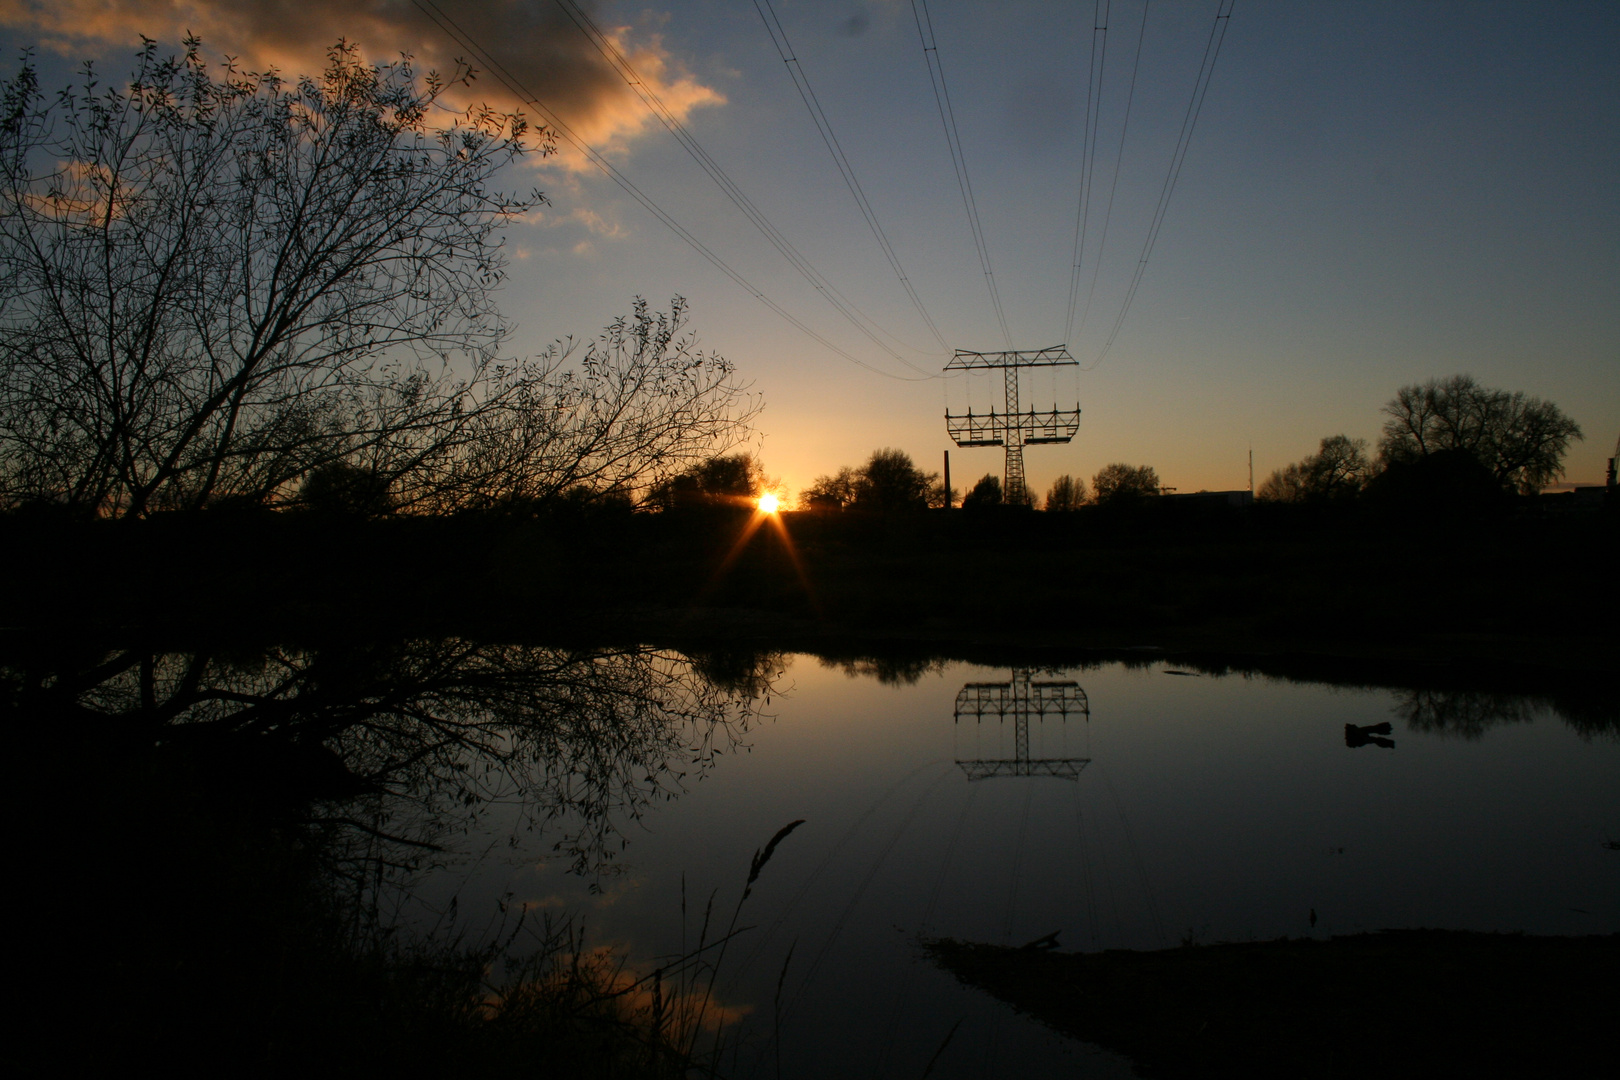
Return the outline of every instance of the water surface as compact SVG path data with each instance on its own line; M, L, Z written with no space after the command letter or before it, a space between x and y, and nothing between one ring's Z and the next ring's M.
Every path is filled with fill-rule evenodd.
M690 728L665 748L669 782L595 833L571 810L538 820L524 797L486 807L453 842L455 857L411 882L406 921L441 920L451 901L463 921L504 904L584 919L591 939L650 964L693 947L711 893L718 925L730 919L754 853L784 824L804 821L777 849L745 904L716 989L722 1004L740 1014L730 1071L747 1076L920 1075L971 1077L1063 1070L1065 1075L1129 1076L1124 1060L1062 1039L948 977L923 958L917 940L933 935L1018 945L1055 935L1063 949L1158 948L1184 943L1337 935L1397 926L1580 935L1620 931L1620 750L1612 726L1505 695L1338 688L1259 677L1215 676L1152 662L1071 670L993 669L961 663L839 666L801 656L775 658L748 687L754 702L721 728Z

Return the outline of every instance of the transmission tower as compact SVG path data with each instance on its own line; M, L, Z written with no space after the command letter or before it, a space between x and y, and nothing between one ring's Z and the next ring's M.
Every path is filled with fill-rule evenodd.
M1014 756L1010 758L955 759L970 781L1001 777L1046 776L1075 781L1090 758L1030 758L1029 725L1032 716L1043 722L1050 716L1064 722L1072 715L1089 719L1089 703L1085 693L1075 681L1032 681L1032 670L1014 667L1010 681L966 683L955 700L954 719L958 724L966 717L981 723L988 716L1001 721L1012 719L1014 727Z
M1024 502L1026 489L1023 456L1024 445L1069 442L1077 432L1081 410L1077 401L1073 410L1060 410L1055 400L1049 411L1021 410L1018 373L1023 369L1043 367L1079 367L1065 345L1036 350L982 353L958 349L943 371L1002 370L1006 397L1004 411L975 414L970 406L966 414L945 413L948 432L959 447L1006 446L1004 489L1006 502L1016 505Z

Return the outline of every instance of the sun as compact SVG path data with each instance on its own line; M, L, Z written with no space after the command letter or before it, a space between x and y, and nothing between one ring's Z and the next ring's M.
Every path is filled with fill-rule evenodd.
M765 514L774 514L778 512L780 504L778 497L774 494L768 493L761 496L758 500L758 507L759 511Z

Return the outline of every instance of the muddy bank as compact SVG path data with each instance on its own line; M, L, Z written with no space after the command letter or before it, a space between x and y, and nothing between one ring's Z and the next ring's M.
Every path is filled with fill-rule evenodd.
M1613 993L1620 970L1620 936L1560 938L1418 929L1337 937L1184 947L1160 951L1071 954L939 940L925 944L934 959L965 983L986 991L1065 1034L1130 1056L1144 1075L1159 1077L1322 1077L1512 1075L1600 1076L1612 1068Z

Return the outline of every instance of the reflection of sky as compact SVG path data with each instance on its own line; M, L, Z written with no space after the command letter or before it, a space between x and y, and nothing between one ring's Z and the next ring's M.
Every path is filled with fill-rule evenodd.
M920 931L1017 945L1057 930L1066 949L1173 946L1189 933L1200 940L1244 940L1418 926L1566 934L1620 931L1620 855L1602 847L1620 825L1620 799L1613 784L1620 747L1611 737L1587 741L1553 716L1491 728L1475 740L1412 731L1394 716L1395 695L1253 679L1176 677L1112 667L1074 674L1090 698L1092 720L1031 721L1031 755L1093 758L1075 783L1043 778L967 782L956 759L1012 756L1012 726L952 724L952 703L963 682L1005 679L1007 673L955 664L904 689L853 678L801 657L789 668L766 721L685 796L652 810L622 856L628 872L592 898L583 883L541 863L546 841L447 872L423 889L428 900L458 890L461 912L475 915L503 892L584 915L594 941L619 943L637 958L680 951L680 877L695 914L713 889L727 918L753 851L789 820L807 821L776 850L743 914L749 932L727 956L722 998L768 1016L774 983L790 943L784 1059L812 1075L832 1075L839 1053L870 1062L889 1052L897 1072L918 1071L956 1017L967 1016L947 1075L973 1075L992 1038L1006 1054L1108 1072L1109 1060L1084 1056L964 990L918 959L910 940ZM1345 747L1344 726L1393 720L1396 749Z
M1261 476L1336 432L1376 437L1379 405L1402 383L1460 372L1557 401L1587 430L1569 464L1571 480L1598 482L1620 423L1620 209L1613 186L1620 169L1620 69L1614 54L1620 9L1609 3L1300 4L1239 0L1189 156L1143 286L1108 361L1080 380L1084 424L1074 444L1030 451L1030 482L1041 490L1063 470L1088 476L1109 460L1149 464L1180 490L1243 487L1250 442ZM513 229L514 272L503 305L521 327L514 346L532 353L557 334L590 334L636 296L687 295L703 340L738 363L766 396L764 463L792 488L892 444L934 469L945 446L938 384L883 380L830 355L744 295L604 180L552 168L539 178L556 203L540 224ZM1089 5L935 3L931 7L1001 295L1019 345L1052 345L1063 335L1091 21ZM812 263L901 340L924 346L928 339L834 171L751 5L697 0L669 5L594 4L663 75L701 142ZM907 2L775 5L910 278L952 346L1001 347L964 219ZM553 91L601 122L627 175L755 284L841 346L888 370L905 371L856 334L757 236L661 129L626 113L577 47L539 48L577 30L539 13L505 41L579 76ZM1153 6L1093 317L1073 343L1081 359L1095 359L1138 256L1215 4ZM406 47L432 59L437 47L394 6L351 0L309 31L347 33L380 57ZM1115 3L1097 177L1110 180L1141 4ZM316 41L219 39L260 24L242 18L195 20L216 5L200 1L184 11L221 46L292 62ZM179 19L176 6L128 1L92 8L141 11L135 19L80 21L131 37L135 23ZM997 450L958 451L957 478L1001 468ZM67 44L75 59L105 47L109 72L129 47L81 38ZM45 53L50 86L71 66ZM39 41L36 31L11 28L6 45ZM938 367L937 355L901 351L922 368ZM146 31L171 41L179 24Z

